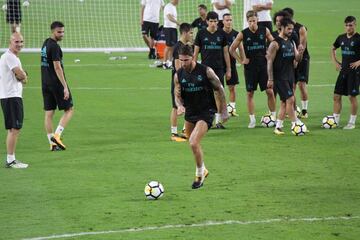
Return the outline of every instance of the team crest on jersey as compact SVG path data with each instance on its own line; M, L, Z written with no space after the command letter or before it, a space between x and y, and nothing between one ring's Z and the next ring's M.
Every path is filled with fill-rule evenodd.
M209 40L206 36L204 39L204 41L208 41Z
M247 41L251 41L251 38L249 37L248 36Z
M186 79L182 79L181 82L182 83L186 83Z
M201 82L203 79L204 78L200 75L197 76L197 81Z
M353 40L352 42L351 40L350 46L354 47L353 46L355 45Z
M283 44L282 47L284 49L287 47Z
M217 37L217 42L220 42L221 41L220 37Z
M341 42L341 46L345 45L344 44L344 42Z
M262 41L264 39L264 35L262 34L260 34L259 37Z

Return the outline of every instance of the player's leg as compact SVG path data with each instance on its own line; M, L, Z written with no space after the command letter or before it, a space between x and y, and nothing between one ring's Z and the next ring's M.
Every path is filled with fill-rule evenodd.
M219 111L219 109L221 109L221 107L217 105L220 103L216 102L216 106L218 111L217 112L215 115L215 127L213 128L220 129L225 129L225 127L222 122L221 114ZM223 87L224 87L224 69L222 68L218 68L220 69L213 69L215 73L218 77Z
M283 123L285 118L286 112L286 99L285 101L281 100L280 103L279 112L278 110L278 115L274 132L277 135L282 135L284 134L283 127Z
M247 94L247 105L250 121L248 127L249 128L255 128L256 124L255 111L254 94L254 91L248 91Z
M232 66L231 67L231 79L225 82L228 86L229 90L229 104L231 108L232 111L228 113L232 116L239 116L236 112L236 85L240 84L239 83L239 81L238 74L236 69L236 65Z
M304 118L308 118L308 112L307 114L308 104L308 96L307 83L304 81L299 81L298 84L300 92L301 102L302 109L301 110L301 117Z
M202 139L205 135L208 130L208 123L203 120L200 120L196 122L195 126L190 126L188 127L192 127L193 129L189 137L189 144L192 150L195 159L196 169L196 175L195 180L192 185L192 188L195 189L201 187L206 176L207 176L208 172L205 166L203 158L203 152L200 143ZM186 130L188 126L189 125L186 125Z
M276 104L275 97L273 89L271 89L267 88L266 90L267 98L267 102L269 110L272 116L276 117Z
M254 67L250 68L249 66L244 66L244 70L245 80L247 95L247 107L249 115L250 120L248 126L248 128L255 128L256 124L255 112L254 93L257 89L257 86L259 82L258 79L259 74L258 73L257 69L254 69Z
M149 56L150 59L156 59L155 41L156 38L158 33L159 24L157 23L151 23L150 32L149 47L150 51Z
M149 35L150 31L150 27L149 22L144 21L141 27L142 35L143 39L145 43L149 48L149 51L148 58L151 59L151 50L153 43L151 37Z
M259 81L258 79L259 86L261 91L265 91L267 96L267 103L269 111L270 112L272 116L276 118L276 101L274 91L271 87L271 89L267 87L268 76L267 73L267 67L266 65L264 66L260 66L259 68L258 77ZM264 23L268 24L265 22L264 22Z
M357 95L359 94L360 76L360 70L352 70L348 75L348 87L347 91L349 96L350 104L350 113L351 113L348 124L343 128L348 130L353 129L355 128L355 124L357 115L358 106Z
M333 103L333 115L338 126L339 126L340 122L340 116L342 109L342 95L347 95L347 78L347 74L346 74L341 71L340 72L337 79L334 90Z

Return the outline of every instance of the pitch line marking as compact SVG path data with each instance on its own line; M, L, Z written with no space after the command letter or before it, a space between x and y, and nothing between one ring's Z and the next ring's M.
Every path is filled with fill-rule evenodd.
M54 239L69 238L90 235L100 235L111 234L118 233L116 234L137 232L154 231L168 229L191 228L204 227L226 225L247 225L268 224L275 223L298 222L309 222L332 221L347 221L356 219L360 219L360 216L333 216L329 217L316 217L294 218L278 218L261 220L245 221L234 220L220 221L207 221L202 223L194 224L179 224L173 225L153 226L137 228L131 228L119 230L102 231L92 232L69 233L65 234L40 237L30 238L25 238L21 240L43 240Z
M145 88L141 87L137 88L133 87L126 88L108 87L98 87L100 88L92 87L72 87L71 90L126 90L141 90L150 91L165 90L169 90L169 88L167 87L153 87ZM312 85L308 85L308 87L333 87L336 85L334 84L316 84ZM41 89L41 87L24 87L24 89ZM243 89L246 87L241 86L238 88Z

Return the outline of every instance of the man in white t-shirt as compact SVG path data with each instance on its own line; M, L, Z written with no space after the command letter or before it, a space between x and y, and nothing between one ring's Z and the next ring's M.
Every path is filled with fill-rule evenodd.
M235 0L211 0L211 3L213 6L214 11L217 13L219 18L218 27L222 29L224 27L223 22L223 15L226 14L230 13L231 7L233 3L234 5Z
M154 40L156 37L158 31L159 25L160 11L164 6L165 5L164 0L141 0L141 18L140 22L142 31L143 38L145 42L149 48L149 56L148 54L149 59L155 59L156 55L154 45Z
M18 56L23 46L23 38L21 34L16 32L11 35L9 48L5 53L1 55L0 62L0 100L4 118L5 128L8 132L6 141L7 151L7 159L5 163L5 167L10 168L27 168L28 164L22 163L15 158L15 152L18 135L23 124L23 114L24 116L22 97L23 84L27 83L27 74L22 68L20 60Z
M273 4L273 0L251 0L251 6L253 11L257 12L258 20L258 25L261 26L267 27L270 31L270 32L274 31L272 29L272 20L270 11L271 11Z
M181 24L177 20L177 11L176 6L178 5L179 1L180 0L172 0L165 6L164 11L164 30L166 45L164 56L163 68L166 69L171 69L172 67L172 62L173 48L174 46L177 42L177 26Z

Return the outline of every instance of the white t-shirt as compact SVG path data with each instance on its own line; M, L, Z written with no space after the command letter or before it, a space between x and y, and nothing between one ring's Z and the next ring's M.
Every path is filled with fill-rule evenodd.
M160 14L160 10L165 4L163 0L141 0L141 5L145 6L143 16L143 21L151 22L155 23L159 23Z
M177 28L177 24L169 20L167 16L169 14L173 15L173 16L177 21L177 10L175 4L174 6L171 2L167 4L166 5L164 9L164 28Z
M8 49L1 57L0 60L0 99L15 97L22 97L22 93L23 87L22 83L16 79L15 74L11 71L16 67L20 67L22 70L22 66L19 58L13 53Z
M266 22L272 21L270 10L264 10L257 12L258 17L258 21L261 22L267 21ZM251 0L251 10L253 6L259 4L264 5L268 3L272 3L273 5L273 0Z
M218 3L222 5L225 5L225 0L211 0L211 4L213 4L213 8L215 12L219 15L219 20L223 20L223 15L227 13L230 13L230 10L226 8L221 10L216 9L215 5L214 4L214 3ZM235 0L233 0L229 1L233 4L235 3Z

